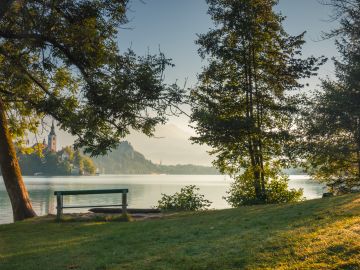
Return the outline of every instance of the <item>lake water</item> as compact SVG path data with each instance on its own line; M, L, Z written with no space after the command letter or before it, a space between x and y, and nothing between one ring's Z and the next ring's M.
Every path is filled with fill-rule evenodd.
M188 185L197 185L200 189L200 193L205 195L205 198L213 202L211 208L221 209L230 207L223 198L230 185L232 180L228 177L219 175L211 175L209 176L201 175L107 175L102 175L98 176L64 177L25 177L24 179L30 195L34 209L38 215L45 215L49 213L55 214L56 201L53 191L60 190L104 189L121 188L129 188L128 200L129 208L149 208L156 205L162 193L168 194L172 194L180 190L181 187ZM121 194L107 194L105 195L96 195L64 196L64 205L78 205L121 204ZM306 199L320 198L324 190L324 186L313 181L307 176L290 176L289 188L303 188ZM0 224L11 223L13 219L10 202L3 183L2 178L0 178ZM86 209L68 209L63 212L86 212Z

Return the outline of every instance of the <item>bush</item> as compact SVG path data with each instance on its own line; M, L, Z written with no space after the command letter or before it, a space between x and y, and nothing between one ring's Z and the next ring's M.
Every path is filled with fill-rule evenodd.
M288 190L288 176L284 175L271 175L274 177L266 179L266 196L265 201L260 201L256 198L254 184L250 174L245 172L243 175L238 176L232 184L229 191L227 192L228 196L224 198L232 207L236 207L248 205L263 204L273 204L295 202L303 200L303 190L301 189L298 190L294 189Z
M195 192L200 189L194 185L190 185L180 189L181 191L171 195L162 194L162 198L158 202L158 206L156 206L162 210L175 211L193 211L204 210L208 208L212 204L213 203L206 199L205 200L204 196Z

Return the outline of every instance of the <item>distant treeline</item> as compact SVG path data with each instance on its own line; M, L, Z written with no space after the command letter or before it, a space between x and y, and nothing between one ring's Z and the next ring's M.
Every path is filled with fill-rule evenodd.
M73 175L94 175L98 169L99 173L106 174L161 174L184 175L217 175L221 173L214 167L202 166L189 164L183 165L166 165L156 164L151 161L146 159L142 154L134 150L130 143L125 141L121 143L114 149L106 155L93 158L81 154L81 151L76 151L71 147L66 147L57 152L51 152L46 149L42 150L41 156L37 150L30 154L26 154L18 152L18 156L19 162L23 175L56 175L60 176ZM306 174L302 168L291 168L282 171L290 175L299 175Z
M72 175L94 175L96 172L96 167L91 159L91 158L81 154L80 151L75 151L70 147L66 147L61 150L57 152L51 152L40 144L35 146L34 147L34 152L30 153L24 153L18 152L17 157L18 155L19 164L23 175L57 175L61 176Z
M38 175L64 176L69 175L95 175L97 168L100 173L111 174L175 174L184 175L188 174L195 175L212 175L219 174L218 170L213 167L200 166L194 165L165 165L155 164L151 161L146 159L142 154L134 150L130 143L126 142L121 142L115 149L104 156L100 156L95 158L91 158L81 153L81 151L76 151L71 147L66 147L57 152L51 152L40 144L35 146L33 153L21 153L19 150L17 154L22 173L27 176Z
M151 161L146 159L142 154L134 150L130 143L126 141L121 143L114 149L106 155L93 158L81 154L81 151L76 151L71 147L66 147L57 152L51 152L46 149L43 150L41 155L36 151L30 154L18 153L19 162L23 175L57 175L61 176L72 175L95 175L97 168L99 173L106 174L161 174L184 175L216 175L221 173L214 167L203 166L187 164L188 165L166 165L156 164ZM306 174L302 168L291 168L283 171L287 174L292 175L297 175Z

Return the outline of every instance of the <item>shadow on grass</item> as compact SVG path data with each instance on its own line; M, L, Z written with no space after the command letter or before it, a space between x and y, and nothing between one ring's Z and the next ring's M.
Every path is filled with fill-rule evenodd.
M160 220L126 223L96 221L86 222L76 222L72 220L62 223L56 223L48 220L44 221L24 222L0 227L0 237L7 246L0 247L0 269L44 269L51 264L51 269L66 269L72 265L80 269L218 269L261 269L271 267L289 266L290 261L296 266L295 260L309 260L306 256L315 254L319 250L306 250L306 245L311 246L326 241L319 233L325 231L338 222L339 226L353 225L345 221L360 214L359 205L353 205L359 198L358 194L286 205L253 206L219 211L208 211L197 213L183 213ZM338 247L327 246L315 257L321 262L323 254L333 259L342 253L352 257L357 248L351 249L339 240ZM356 262L339 262L338 266L342 264L356 265Z
M61 220L57 221L54 216L55 222L61 223L66 222L85 222L89 223L96 222L129 222L133 220L131 216L132 215L124 214L113 215L105 214L92 214L86 213L84 214L64 214L61 219Z

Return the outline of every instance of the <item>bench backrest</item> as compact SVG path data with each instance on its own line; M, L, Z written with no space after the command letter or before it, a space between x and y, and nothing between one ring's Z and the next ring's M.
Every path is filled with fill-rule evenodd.
M110 189L106 190L78 190L60 191L56 191L55 190L54 195L79 195L98 194L102 194L121 193L128 193L128 189Z

